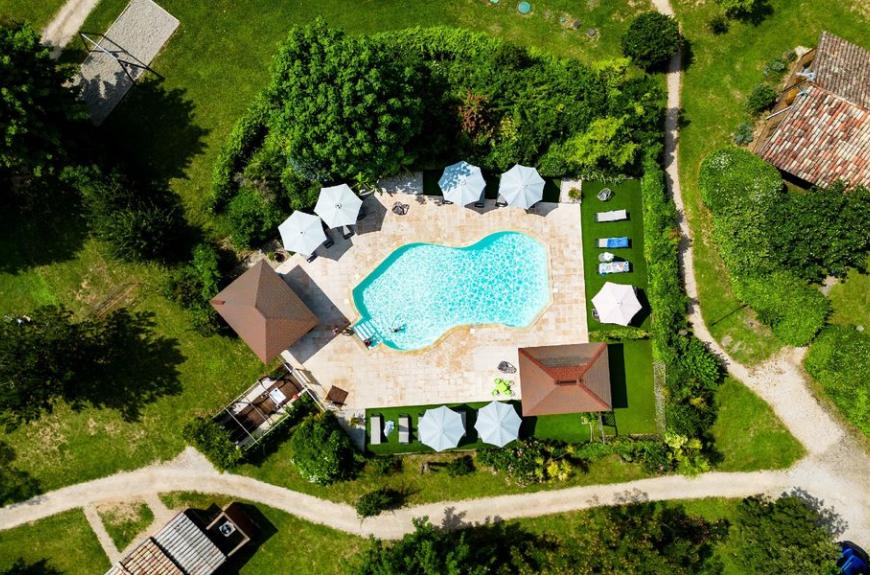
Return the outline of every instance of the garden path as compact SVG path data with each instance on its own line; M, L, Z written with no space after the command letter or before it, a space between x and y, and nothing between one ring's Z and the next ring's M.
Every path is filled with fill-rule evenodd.
M814 399L800 364L805 350L788 349L763 364L751 369L731 359L709 334L699 310L692 261L691 231L684 216L680 224L683 237L682 264L687 293L693 302L690 318L696 335L725 361L728 371L764 398L809 453L788 470L745 473L707 473L694 478L667 476L616 484L588 486L460 501L434 503L402 509L370 521L360 522L351 506L325 500L235 474L219 473L191 447L174 460L59 489L0 509L0 531L71 509L87 507L99 502L147 497L163 492L189 490L226 495L268 505L310 521L355 534L394 539L412 530L411 518L424 515L450 526L496 518L506 519L540 515L636 501L712 497L740 497L756 493L776 494L797 487L833 506L845 522L842 531L847 538L870 542L870 460L858 441L853 438ZM669 187L680 213L684 214L678 171L678 116L680 104L680 59L675 57L668 75L668 110L666 122L666 165ZM654 0L655 7L663 13L673 14L668 0Z
M52 58L58 58L64 48L79 31L90 13L96 6L100 0L68 0L60 9L49 24L44 28L41 39L43 44L52 47Z

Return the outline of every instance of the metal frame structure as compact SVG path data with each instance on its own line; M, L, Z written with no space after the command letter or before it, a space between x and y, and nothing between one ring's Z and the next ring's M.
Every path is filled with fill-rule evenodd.
M102 53L116 61L131 82L135 82L135 79L128 68L144 70L153 74L162 79L162 76L127 52L124 48L119 45L103 33L94 33L79 31L78 35L81 40L88 55L95 52ZM115 53L103 46L100 42L104 40L110 42L117 47L119 51L137 61L133 62L122 58Z

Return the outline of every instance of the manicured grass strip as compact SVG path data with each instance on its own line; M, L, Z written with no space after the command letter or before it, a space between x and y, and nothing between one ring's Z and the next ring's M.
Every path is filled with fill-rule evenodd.
M821 30L826 30L866 47L867 19L860 17L859 1L822 3L811 0L770 0L771 13L758 23L730 22L730 31L717 37L708 30L707 23L720 11L716 3L676 0L674 6L684 34L691 47L691 59L684 74L682 95L683 117L680 138L680 179L689 222L694 232L694 261L701 308L707 325L714 336L737 361L750 364L759 362L779 349L782 345L760 321L734 297L724 268L710 236L711 224L708 211L702 204L698 187L698 171L701 160L715 149L731 142L731 134L746 117L745 106L746 97L756 85L763 81L762 69L767 62L798 46L815 47Z
M88 575L102 575L111 566L81 509L56 515L45 519L0 532L0 572L4 572L20 558L28 565L38 564L44 561L44 571L34 567L33 573L49 572L53 569L63 574Z
M49 23L54 15L59 9L64 4L65 0L0 0L0 20L5 19L10 19L14 21L28 21L39 32L45 25Z
M645 329L649 324L649 308L643 293L647 285L646 261L643 255L643 209L639 181L629 180L617 184L592 181L583 181L581 212L587 316L590 334L600 329L619 334L620 326L600 323L592 317L592 299L606 282L634 285L638 292L638 296L644 307L635 317L631 326ZM606 251L613 253L616 261L630 261L630 271L626 273L609 274L604 276L598 274L599 255ZM630 248L604 249L596 247L598 238L629 236ZM624 221L596 223L596 213L621 209L627 210L629 219ZM610 188L615 194L609 201L603 202L597 199L596 194L605 187Z
M246 513L256 524L258 528L253 544L239 552L239 557L233 557L222 572L244 575L271 575L291 572L299 575L346 574L348 562L356 553L367 545L366 539L328 528L324 526L307 522L292 515L261 504L246 503ZM231 498L194 493L171 493L160 496L170 508L181 509L191 507L200 512L213 512L231 502Z
M141 533L150 526L154 519L153 513L147 504L140 502L132 502L102 507L97 510L107 532L114 542L117 549L123 550Z
M833 309L833 313L829 319L830 323L860 325L870 331L870 274L862 274L854 270L850 270L846 278L830 289L829 296ZM870 257L867 262L870 264Z
M782 424L767 404L744 385L728 376L717 392L718 417L712 429L716 447L722 457L722 461L717 465L717 469L723 471L751 471L761 469L776 469L788 467L804 455L804 449Z
M655 402L651 342L647 340L627 340L609 344L608 350L611 375L612 397L616 422L615 432L620 435L653 434L657 432L655 417Z

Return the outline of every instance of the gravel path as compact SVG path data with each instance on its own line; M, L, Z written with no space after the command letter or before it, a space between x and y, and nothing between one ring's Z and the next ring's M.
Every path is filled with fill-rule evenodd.
M304 519L355 534L394 539L412 530L411 518L426 515L434 521L453 526L493 518L529 517L635 501L721 497L740 497L757 493L777 494L797 487L833 507L843 520L840 531L848 539L870 542L870 460L858 442L847 434L813 397L801 367L804 349L788 349L752 370L731 359L710 335L698 308L692 256L691 231L686 221L678 173L678 118L681 76L678 56L672 63L667 77L668 105L666 120L666 167L669 189L682 216L680 225L683 236L682 265L687 292L693 303L690 318L695 334L721 356L729 372L765 399L790 431L806 448L808 455L788 470L745 473L707 473L695 478L665 476L617 484L589 486L468 500L441 502L403 509L368 522L360 522L351 506L324 500L242 476L217 472L202 456L190 447L170 463L158 464L53 491L0 510L0 531L71 509L80 508L90 509L95 503L143 498L153 503L155 514L164 518L169 511L155 500L157 493L190 490L247 499L286 511ZM673 14L668 0L653 0L658 11Z
M96 505L94 503L84 506L83 510L85 517L109 560L112 564L121 559L122 555L106 530L101 518L98 513Z
M63 49L78 32L81 28L90 12L95 8L100 0L68 0L44 29L41 40L44 45L53 47L52 54L53 59L59 57Z

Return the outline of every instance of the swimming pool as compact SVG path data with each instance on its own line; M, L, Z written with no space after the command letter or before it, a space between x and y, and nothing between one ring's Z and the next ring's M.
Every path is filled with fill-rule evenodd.
M436 244L414 243L399 247L353 290L353 299L361 318L354 327L361 336L400 350L420 349L433 343L447 331L458 325L481 324L501 324L513 327L528 326L549 301L548 260L545 245L519 232L500 232L487 236L471 246L456 248Z

